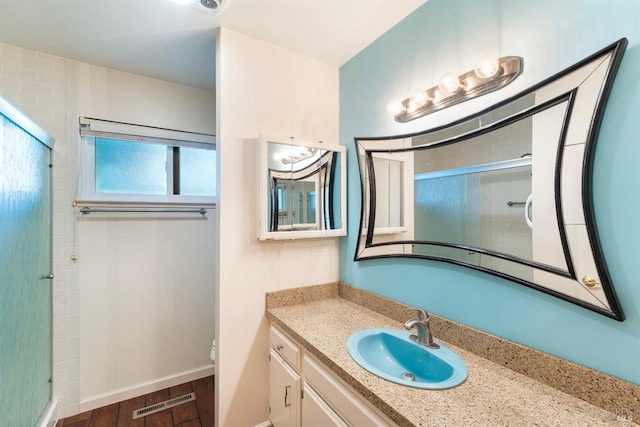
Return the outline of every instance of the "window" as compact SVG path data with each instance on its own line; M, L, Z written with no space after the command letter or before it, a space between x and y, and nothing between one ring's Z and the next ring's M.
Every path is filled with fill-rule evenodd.
M81 118L81 149L80 200L104 202L206 204L214 204L216 193L216 151L212 136L160 129ZM109 130L95 130L103 127L106 122ZM211 142L200 142L207 139Z

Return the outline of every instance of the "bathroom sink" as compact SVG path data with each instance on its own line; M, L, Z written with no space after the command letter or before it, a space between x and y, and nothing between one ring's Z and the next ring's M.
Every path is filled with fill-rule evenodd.
M412 387L426 389L445 389L454 387L465 381L468 373L466 365L458 355L441 343L439 349L432 349L415 342L409 338L410 332L393 329L375 328L359 331L351 335L347 341L347 349L352 358L365 369L375 375L392 382Z

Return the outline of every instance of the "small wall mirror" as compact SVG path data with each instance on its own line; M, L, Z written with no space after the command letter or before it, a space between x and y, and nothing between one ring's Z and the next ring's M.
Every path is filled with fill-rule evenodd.
M294 138L279 138L260 136L259 141L259 214L258 235L260 240L294 239L339 236L346 235L346 147L316 142L301 141Z
M484 271L529 286L619 320L624 319L606 268L594 222L591 189L592 162L599 125L608 94L627 42L621 40L528 90L474 115L441 127L398 137L356 138L362 188L360 232L355 255L355 261L384 257L409 257L444 261Z
M413 178L411 174L413 170L413 155L409 153L381 153L372 154L371 159L376 173L375 178L376 192L375 196L376 214L373 220L374 234L378 235L402 233L407 231L407 224L412 224L413 203L412 205ZM372 185L365 174L366 186ZM370 196L367 191L365 197ZM366 227L362 230L366 233ZM364 224L368 224L367 219ZM368 199L365 204L369 203Z

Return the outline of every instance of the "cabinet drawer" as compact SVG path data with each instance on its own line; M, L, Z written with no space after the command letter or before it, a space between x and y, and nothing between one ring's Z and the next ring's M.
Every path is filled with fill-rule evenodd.
M303 374L304 380L308 382L336 413L351 426L393 426L395 424L382 415L378 413L350 391L347 386L342 384L317 361L306 355L303 357Z
M303 387L304 394L302 400L302 427L348 427L335 412L313 389L308 383L304 382Z
M270 327L270 339L271 347L287 361L292 367L298 371L300 371L300 348L292 341L288 338L279 330L272 326Z

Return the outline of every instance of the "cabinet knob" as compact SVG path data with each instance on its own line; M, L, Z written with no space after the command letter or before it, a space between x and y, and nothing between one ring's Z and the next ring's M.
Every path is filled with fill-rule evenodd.
M276 346L276 350L280 351L281 350L284 348L283 344L277 344Z

